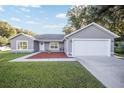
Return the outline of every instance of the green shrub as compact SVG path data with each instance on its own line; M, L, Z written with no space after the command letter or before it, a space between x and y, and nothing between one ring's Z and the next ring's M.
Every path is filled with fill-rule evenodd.
M123 47L121 48L115 48L115 53L124 53L124 48Z
M124 54L124 41L119 41L115 42L115 53L119 53Z

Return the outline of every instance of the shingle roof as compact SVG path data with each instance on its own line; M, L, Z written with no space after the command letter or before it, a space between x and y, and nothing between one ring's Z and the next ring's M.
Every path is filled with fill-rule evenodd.
M64 34L42 34L44 35L39 35L33 36L38 40L45 41L49 40L53 41L51 40L63 40L64 38Z

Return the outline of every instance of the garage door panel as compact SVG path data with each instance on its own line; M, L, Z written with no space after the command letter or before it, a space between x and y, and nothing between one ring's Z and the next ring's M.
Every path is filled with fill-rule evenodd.
M73 49L72 47L73 51L72 49L73 52L72 52L74 56L108 56L110 53L110 44L109 40L74 40L72 43L72 45Z

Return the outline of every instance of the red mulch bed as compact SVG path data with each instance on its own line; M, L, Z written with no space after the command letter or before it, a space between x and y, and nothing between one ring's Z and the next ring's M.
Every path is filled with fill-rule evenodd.
M26 58L28 59L32 59L41 58L68 58L66 54L62 52L52 52L50 53L44 52L40 53L39 53L30 57Z

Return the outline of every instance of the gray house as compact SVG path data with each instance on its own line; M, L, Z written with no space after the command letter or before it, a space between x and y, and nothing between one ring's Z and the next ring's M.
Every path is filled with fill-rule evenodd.
M47 51L56 52L65 52L66 55L70 57L81 56L109 56L113 55L114 51L114 38L120 37L119 36L115 34L103 27L93 22L93 23L90 24L82 28L67 35L61 34L51 34L37 35L33 37L28 35L26 35L22 33L15 36L10 39L11 49L12 49L11 51L15 53L18 52L40 52L38 51L45 52L49 52Z

